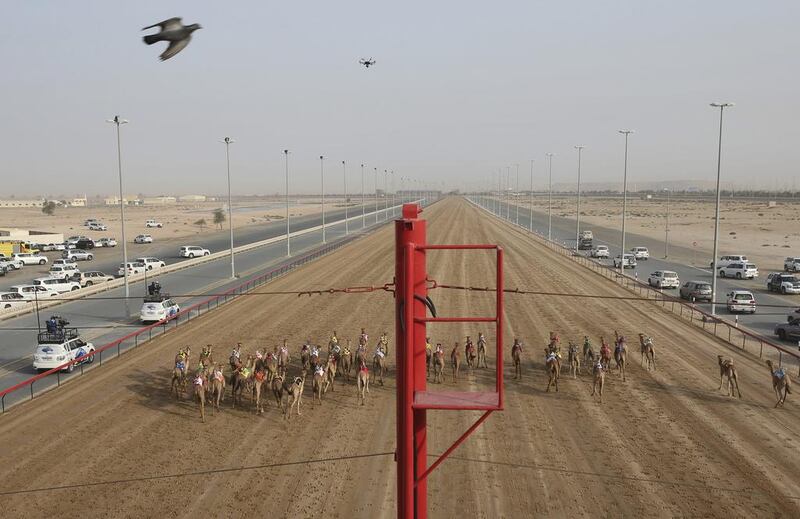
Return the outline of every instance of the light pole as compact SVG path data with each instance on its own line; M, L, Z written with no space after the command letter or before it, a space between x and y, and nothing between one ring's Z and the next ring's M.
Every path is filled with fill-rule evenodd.
M388 192L388 172L385 168L384 173L384 208L385 206L384 215L384 220L388 220L388 202L389 202L387 194Z
M575 148L578 152L577 180L577 193L576 216L576 251L578 251L580 235L580 193L581 171L581 155L582 149L586 146L580 145L576 145Z
M322 195L321 196L322 218L322 243L325 244L326 242L325 211L325 202L324 179L324 156L320 155L321 188Z
M519 165L517 162L516 167L516 176L515 201L515 225L519 226L519 199L518 201L519 193Z
M552 161L553 153L547 153L546 155L548 158L549 181L548 194L548 240L552 240Z
M498 217L502 218L502 173L500 167L498 170L498 201L497 206L498 210L497 213Z
M666 188L663 190L666 191L667 197L666 215L665 228L665 254L664 259L668 258L669 233L669 227L670 205L670 197L671 193L670 189Z
M345 209L345 235L347 236L349 233L348 210L349 201L347 194L347 183L346 164L344 160L342 162L343 173L344 189L344 195L345 201L344 199Z
M375 201L374 205L375 211L375 222L377 225L378 221L378 202L377 171L377 167L374 167L374 183Z
M529 219L529 231L533 233L533 184L534 162L533 158L530 161L530 196Z
M362 212L362 229L364 229L366 225L365 220L365 192L364 185L365 187L364 180L364 165L362 162L361 167L361 190Z
M715 316L716 305L715 303L717 294L716 290L717 280L717 268L716 263L718 252L718 241L720 208L720 188L721 166L722 137L724 108L734 106L734 103L711 103L710 107L719 108L719 129L718 152L717 177L716 182L716 201L714 227L714 240L712 262L713 267L712 272L711 316Z
M625 136L624 156L624 164L623 187L623 200L622 223L621 250L620 257L620 271L624 274L625 240L626 236L625 228L626 218L627 192L627 170L628 148L628 136L635 131L626 129L617 131Z
M510 166L506 166L506 219L510 222Z
M284 151L285 159L285 201L286 209L285 207L286 217L286 230L287 252L287 256L291 256L290 239L290 224L289 201L289 162L288 160L289 150L285 149Z
M235 270L233 244L232 206L231 191L230 169L229 148L230 144L236 142L229 137L224 137L223 142L226 148L227 177L228 197L228 217L229 223L230 245L230 255L231 277L235 279Z
M129 287L127 263L128 263L126 238L125 237L125 216L124 207L125 203L123 197L123 179L122 174L121 151L120 126L129 122L127 120L121 119L119 115L115 115L113 119L106 122L116 124L116 130L118 154L118 165L119 187L120 192L119 197L121 220L121 234L123 257L124 296L125 316L130 316L129 301Z

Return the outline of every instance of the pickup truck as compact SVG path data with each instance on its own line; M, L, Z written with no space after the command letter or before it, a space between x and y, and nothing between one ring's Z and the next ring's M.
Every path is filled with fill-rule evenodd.
M779 292L783 294L800 294L800 280L795 275L780 273L771 273L767 279L767 287L769 291Z

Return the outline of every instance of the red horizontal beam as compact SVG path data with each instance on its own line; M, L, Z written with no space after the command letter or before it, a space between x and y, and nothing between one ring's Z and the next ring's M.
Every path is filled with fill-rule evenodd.
M415 318L414 321L417 322L486 322L496 322L499 320L495 317L436 317L438 318L431 317L426 317L424 318Z
M433 245L417 246L416 249L421 250L483 250L496 249L501 248L495 244L437 244Z

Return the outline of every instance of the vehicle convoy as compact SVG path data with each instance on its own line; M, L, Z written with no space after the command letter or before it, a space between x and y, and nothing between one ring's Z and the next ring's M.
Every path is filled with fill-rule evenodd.
M182 246L179 251L179 257L191 258L210 255L210 250L197 246Z
M598 258L608 258L610 254L607 246L603 245L597 245L592 249L590 253L591 257Z
M146 228L161 228L163 227L163 223L156 221L158 220L152 219L148 219L145 224Z
M68 264L53 265L48 272L48 277L55 279L67 279L72 277L72 276L80 271L77 266L73 263L66 263Z
M719 268L718 273L720 277L733 277L737 279L750 279L758 277L758 270L755 264L742 262L733 262Z
M171 300L169 294L162 292L159 281L153 281L148 287L148 294L144 299L140 312L140 319L142 323L156 322L171 318L179 312L180 308L178 304Z
M9 287L9 292L19 293L25 299L29 301L50 299L52 297L56 297L60 294L51 288L41 285L34 285L17 285Z
M59 293L69 292L81 288L78 282L72 281L71 276L67 278L60 278L48 277L38 278L33 280L33 285L41 285L49 288Z
M95 347L92 343L84 341L80 336L77 329L66 327L70 323L59 316L55 315L46 321L46 331L39 333L37 337L37 346L33 356L33 368L38 371L52 370L69 362L61 371L72 372L77 364L93 363ZM77 362L70 362L77 359L81 359Z
M734 290L727 294L727 310L731 313L735 313L739 312L755 314L757 305L754 295L750 291L744 290Z
M682 285L679 291L679 294L682 299L693 301L705 300L706 301L711 301L712 297L712 287L708 282L694 280L692 281L688 281Z
M634 256L636 260L649 260L649 250L645 247L638 246L630 248L630 253Z
M0 260L0 265L5 266L8 271L15 270L20 270L24 265L23 260L16 259L9 257L2 257Z
M12 309L28 305L29 301L20 294L16 292L0 292L0 309Z
M636 268L637 264L636 258L631 254L626 253L624 256L617 255L613 260L614 268Z
M593 240L593 232L590 230L582 230L580 234L580 238L583 239Z
M653 287L661 289L666 288L680 288L680 281L677 273L673 271L655 271L648 278L648 284Z
M784 270L788 272L796 272L800 271L800 257L787 257L784 261Z
M88 250L93 249L96 247L95 241L89 238L83 237L79 239L74 243L74 249Z
M800 280L794 274L772 273L767 276L767 290L772 291L779 292L783 294L796 294L800 293Z

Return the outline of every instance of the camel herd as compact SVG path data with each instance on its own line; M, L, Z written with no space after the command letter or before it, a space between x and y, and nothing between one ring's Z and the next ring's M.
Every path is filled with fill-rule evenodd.
M626 379L627 353L626 339L615 330L613 351L603 336L599 337L601 345L598 352L595 351L589 337L584 335L582 357L579 354L578 347L572 340L568 341L568 363L570 373L574 379L582 372L581 364L585 365L593 380L591 396L598 395L601 403L606 373L614 369L624 383ZM544 350L545 359L544 363L548 381L545 391L549 393L551 386L558 392L558 384L561 372L561 341L558 333L550 332L548 345ZM775 407L782 406L785 402L787 395L791 393L791 379L783 367L775 368L771 360L767 360L766 364L769 368L773 387L777 400ZM718 355L718 363L720 374L720 384L718 390L722 389L723 383L727 378L727 395L741 397L735 365L732 359ZM652 338L639 332L641 366L649 371L656 369L654 344ZM514 379L522 379L522 369L523 345L516 337L512 346L512 358L514 369ZM610 365L613 356L615 364L613 369Z

